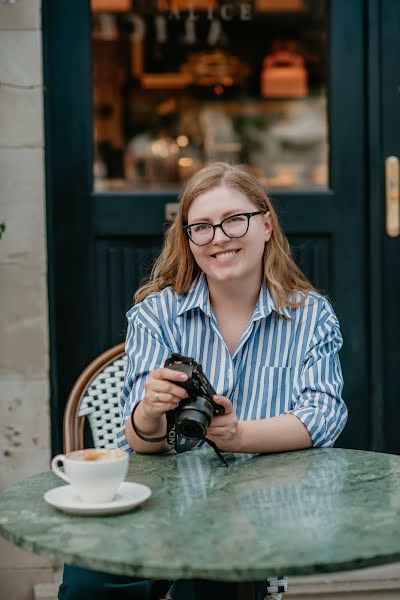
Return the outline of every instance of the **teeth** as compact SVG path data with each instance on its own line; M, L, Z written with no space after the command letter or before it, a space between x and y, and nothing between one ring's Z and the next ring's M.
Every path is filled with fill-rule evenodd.
M226 252L215 255L215 258L219 260L224 260L229 258L235 255L238 251L236 250L234 251Z

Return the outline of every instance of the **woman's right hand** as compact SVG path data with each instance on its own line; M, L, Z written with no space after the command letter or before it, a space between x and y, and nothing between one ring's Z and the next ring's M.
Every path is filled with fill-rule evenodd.
M145 383L144 390L144 395L141 402L143 411L145 415L153 419L161 416L167 412L176 408L180 401L188 397L187 391L174 382L185 382L188 378L186 374L165 367L161 367L150 372Z

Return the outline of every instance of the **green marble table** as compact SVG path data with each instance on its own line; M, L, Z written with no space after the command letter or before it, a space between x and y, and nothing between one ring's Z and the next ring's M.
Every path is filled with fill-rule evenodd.
M273 455L226 455L230 468L224 467L210 449L201 449L178 455L136 455L131 458L128 479L148 485L154 494L146 504L125 515L92 518L66 515L44 503L43 495L48 489L64 483L49 471L16 484L0 495L0 534L19 546L58 561L98 570L147 578L200 579L231 581L253 581L276 575L308 574L365 567L400 560L400 457L369 452L338 449L317 449Z

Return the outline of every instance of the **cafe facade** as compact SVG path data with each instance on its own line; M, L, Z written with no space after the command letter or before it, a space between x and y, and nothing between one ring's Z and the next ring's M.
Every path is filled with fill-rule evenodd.
M47 209L50 295L52 443L54 451L61 448L61 424L67 392L84 366L101 352L125 339L125 316L134 294L161 249L163 234L175 210L180 186L189 175L211 161L246 162L263 183L274 203L298 261L314 285L331 299L341 323L344 340L341 358L345 379L345 397L351 417L339 442L341 446L399 452L397 372L399 362L397 297L400 291L399 268L398 158L400 154L398 55L398 3L394 0L340 0L168 1L94 0L90 7L88 2L43 2Z
M341 357L345 381L344 397L349 409L349 422L337 445L399 454L397 370L400 363L398 298L400 291L399 261L398 160L400 156L399 87L399 3L395 0L299 0L205 1L75 0L19 0L0 5L0 123L1 188L6 230L0 241L2 285L6 298L0 326L8 350L1 358L3 464L0 473L2 488L32 472L47 469L50 455L62 450L62 417L68 393L83 368L103 351L125 339L125 316L135 291L160 251L165 230L175 212L180 187L187 176L210 161L245 162L266 186L299 263L315 286L330 298L340 320L344 341ZM17 586L52 580L52 565L17 557L0 547L3 570L12 564L16 577L4 577L13 593ZM375 581L359 589L381 589Z

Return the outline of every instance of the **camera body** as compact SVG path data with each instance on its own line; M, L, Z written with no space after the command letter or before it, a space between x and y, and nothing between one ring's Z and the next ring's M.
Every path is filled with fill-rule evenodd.
M188 398L180 402L175 412L175 425L176 433L188 439L197 440L205 438L208 426L210 425L213 416L225 414L224 407L216 403L212 400L212 396L216 393L209 382L202 369L201 365L196 362L193 358L185 357L175 353L171 357L166 360L164 366L170 369L182 372L186 374L189 378L184 382L173 382L188 391Z

